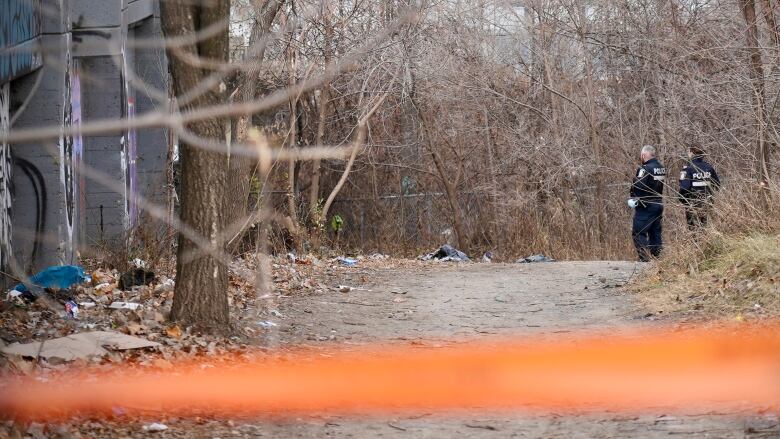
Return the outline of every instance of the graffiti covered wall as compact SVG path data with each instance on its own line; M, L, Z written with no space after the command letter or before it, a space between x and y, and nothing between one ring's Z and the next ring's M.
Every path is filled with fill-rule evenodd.
M81 134L73 136L62 136L59 141L59 170L62 199L62 207L63 217L59 224L64 224L60 247L63 262L69 263L76 258L78 247L78 236L73 232L80 229L81 218L78 214L79 185L78 160L82 156L83 144ZM81 87L77 61L66 52L64 67L64 73L62 119L63 126L77 126L81 124L82 115L81 108Z
M42 61L41 54L28 48L19 49L14 47L26 42L30 42L41 34L41 0L1 0L0 5L0 84L8 82L12 79L30 72L41 66Z
M9 111L10 89L9 84L0 85L0 269L7 271L10 258L12 254L11 189L11 155L10 146L3 141L4 134L9 132L10 126L10 116Z
M124 144L123 161L125 164L125 183L126 213L127 221L126 226L129 230L136 226L138 218L138 193L137 170L137 134L136 129L132 128L127 131ZM127 120L134 120L136 115L135 100L133 96L127 97Z
M16 113L13 129L32 130L42 127L76 127L107 119L132 118L167 106L167 102L157 102L135 87L126 78L140 77L162 90L167 89L167 65L163 48L141 51L140 59L135 59L137 49L128 43L128 38L155 38L161 35L157 0L0 0L0 132L9 130L9 113ZM76 262L80 254L127 236L129 229L138 225L141 208L138 199L151 195L158 203L165 194L168 138L166 129L144 130L84 135L60 133L58 138L4 146L0 134L0 266L5 265L12 254L25 272L30 273L50 265ZM89 169L114 177L116 185L98 183L89 179ZM45 47L43 64L35 49Z
M74 249L78 249L79 237L79 232L83 218L80 213L82 207L79 201L83 196L84 189L83 182L83 174L80 170L83 153L83 143L81 134L73 136L66 136L61 140L60 157L61 167L60 171L62 188L64 196L64 203L66 234L65 255L67 260L74 257ZM66 71L65 101L63 122L65 126L80 126L82 121L81 100L81 87L78 60L72 60Z

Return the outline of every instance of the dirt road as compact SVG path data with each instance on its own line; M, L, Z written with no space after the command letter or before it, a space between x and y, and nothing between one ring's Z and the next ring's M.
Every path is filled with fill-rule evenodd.
M620 332L656 324L632 297L618 288L634 276L640 275L641 267L629 262L562 262L545 264L440 264L374 271L359 267L336 270L334 280L359 289L345 293L333 291L280 299L274 306L282 313L273 318L281 325L268 332L266 343L280 347L301 346L323 351L378 342L436 346L471 339L513 334L543 336L585 329L603 329ZM160 419L171 428L157 437L229 438L233 437L306 438L336 437L425 438L476 437L560 438L671 437L750 438L780 437L780 421L774 414L701 412L692 409L687 414L667 413L660 409L654 413L630 415L615 413L493 415L486 413L469 413L444 415L424 414L366 418L326 416L279 420L224 420ZM116 423L110 431L110 437L148 437L139 424ZM97 425L94 430L81 428L86 435L107 436Z
M283 320L276 342L315 346L324 349L333 344L360 344L381 341L440 344L459 339L511 334L558 333L587 328L620 330L655 323L643 317L648 313L618 288L641 270L636 264L624 262L562 262L549 264L509 265L488 264L442 265L438 267L382 273L359 289L345 294L332 293L288 300L281 305ZM237 426L232 433L271 437L385 437L400 438L423 437L625 437L780 437L779 420L773 415L702 413L693 411L685 416L654 413L632 416L605 413L574 416L546 415L542 416L436 415L359 419L332 417ZM345 285L361 285L367 275L358 268L344 276Z

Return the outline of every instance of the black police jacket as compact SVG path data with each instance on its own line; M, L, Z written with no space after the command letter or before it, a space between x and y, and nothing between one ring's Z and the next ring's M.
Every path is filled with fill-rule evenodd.
M714 193L720 186L720 180L713 166L707 162L701 157L696 156L688 164L684 166L680 174L680 198L683 203L688 204L693 201L706 199Z
M655 158L652 158L639 167L635 176L630 192L631 198L639 199L641 205L648 203L662 203L662 196L667 172L665 167Z

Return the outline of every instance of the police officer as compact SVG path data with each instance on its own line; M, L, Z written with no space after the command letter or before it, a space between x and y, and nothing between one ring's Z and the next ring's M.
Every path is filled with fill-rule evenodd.
M662 194L666 176L666 168L656 159L656 149L650 145L645 145L641 151L641 158L642 164L638 169L631 188L628 203L635 211L632 230L632 236L640 261L647 261L660 255L662 248L662 228L663 206Z
M694 230L706 226L711 208L713 195L720 185L720 180L713 166L704 160L704 150L697 146L690 146L688 152L689 161L683 168L680 174L680 200L685 205L686 218L689 229Z

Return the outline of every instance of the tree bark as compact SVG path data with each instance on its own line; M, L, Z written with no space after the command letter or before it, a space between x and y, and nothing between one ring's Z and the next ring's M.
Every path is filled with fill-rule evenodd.
M171 314L172 320L213 332L226 332L229 326L227 266L212 253L201 252L201 256L196 258L182 257L200 251L194 243L179 233L176 285ZM204 150L183 141L180 145L181 175L181 220L215 246L219 245L217 240L224 228L226 204L227 172L226 154ZM225 23L224 31L197 43L177 48L190 56L201 57L206 59L227 61L229 50L227 21L230 10L229 0L213 0L205 5L194 5L186 0L168 0L161 3L163 28L166 37L174 38L193 35L203 29L221 22ZM182 95L195 88L204 78L205 72L177 56L174 50L169 50L170 65L173 87L177 95ZM225 142L226 136L224 120L216 119L188 123L187 127L193 134L214 141ZM212 90L186 105L185 111L224 103L225 98L221 93Z
M296 160L289 160L288 165L288 176L287 193L288 215L296 226L298 222L296 192ZM298 96L295 95L290 99L289 106L290 113L289 118L288 147L291 149L297 147L299 134L298 131ZM288 52L289 86L292 87L297 83L297 50L293 47L295 36L295 32L292 33L290 45ZM297 231L290 231L297 235Z
M756 121L755 158L755 173L760 182L764 185L768 184L770 177L770 171L766 107L765 90L765 83L762 57L760 47L759 34L757 26L757 18L754 0L739 0L746 26L746 43L749 56L751 88L753 93L754 109Z
M316 158L313 162L309 201L309 206L311 221L318 228L325 219L318 213L320 193L321 160ZM315 143L317 147L322 147L324 142L325 132L327 120L330 114L329 108L330 104L330 84L327 82L321 87L319 99L319 110L318 125ZM324 64L326 68L330 65L332 58L332 52L333 28L330 15L330 2L326 0L323 3L324 48Z
M766 23L770 30L770 34L776 50L780 48L780 29L778 29L774 13L774 8L770 0L761 0L762 6L762 10Z

